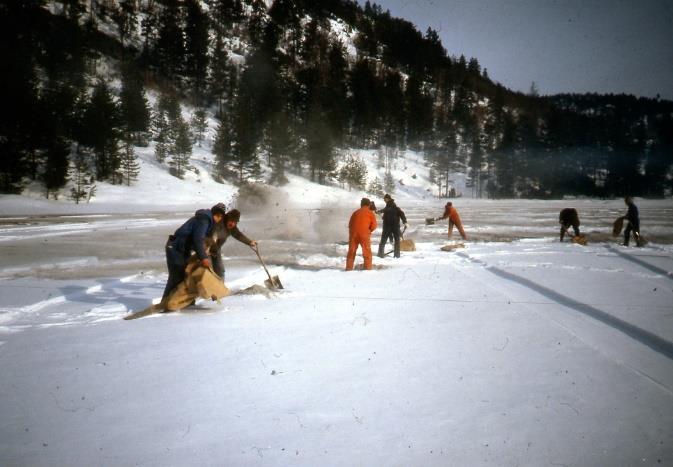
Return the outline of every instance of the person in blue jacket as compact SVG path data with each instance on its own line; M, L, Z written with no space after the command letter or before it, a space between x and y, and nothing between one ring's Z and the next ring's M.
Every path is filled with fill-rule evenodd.
M211 267L211 261L205 246L205 240L212 232L215 226L222 223L226 215L226 206L222 203L218 203L210 209L200 209L188 220L176 230L174 234L169 236L165 248L168 271L168 278L163 295L162 300L166 299L170 293L185 277L185 268L192 251L196 253L202 267Z

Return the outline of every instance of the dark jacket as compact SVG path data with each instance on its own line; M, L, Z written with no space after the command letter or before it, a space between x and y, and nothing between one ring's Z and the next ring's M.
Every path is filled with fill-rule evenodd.
M208 258L204 243L205 239L211 232L213 228L214 222L210 209L203 209L196 211L195 215L178 228L173 235L169 237L168 249L172 251L170 261L179 264L184 264L190 255L194 250L200 260Z
M571 225L575 226L579 226L580 224L579 218L576 209L572 208L565 208L560 211L559 218L559 223L565 226L569 226Z
M387 228L399 228L399 224L400 220L406 224L407 220L405 215L403 211L396 205L394 201L390 201L386 203L386 207L380 210L383 215L383 226Z
M631 204L628 204L628 211L625 217L632 225L637 226L639 225L639 214L637 206L633 203L629 203Z

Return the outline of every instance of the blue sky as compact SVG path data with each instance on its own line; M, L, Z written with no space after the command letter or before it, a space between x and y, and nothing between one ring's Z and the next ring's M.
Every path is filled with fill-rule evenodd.
M394 16L408 19L424 34L428 27L437 30L449 55L475 57L488 71L491 78L514 90L528 92L534 80L541 94L571 92L626 93L650 97L660 94L662 98L673 99L673 0L657 0L627 1L623 0L380 0L375 2ZM358 0L362 6L365 0Z

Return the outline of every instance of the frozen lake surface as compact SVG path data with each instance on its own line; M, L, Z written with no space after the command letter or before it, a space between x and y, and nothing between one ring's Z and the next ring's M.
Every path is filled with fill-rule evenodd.
M344 273L348 217L355 207L244 209L240 229L260 242L261 252L286 289L269 295L235 295L216 302L199 301L193 308L128 322L121 318L160 297L166 278L163 249L166 236L188 218L192 211L2 218L0 231L0 465L214 465L344 465L673 465L673 202L640 200L642 232L652 243L643 248L624 248L610 234L612 220L626 211L622 201L500 201L454 200L471 239L464 248L444 253L446 223L426 227L424 218L441 216L443 201L400 201L409 218L407 237L416 240L417 251L402 253L401 259L374 257L375 270ZM227 285L235 292L263 282L265 275L248 248L232 239L224 247ZM576 206L590 243L585 247L558 240L558 211L565 206Z

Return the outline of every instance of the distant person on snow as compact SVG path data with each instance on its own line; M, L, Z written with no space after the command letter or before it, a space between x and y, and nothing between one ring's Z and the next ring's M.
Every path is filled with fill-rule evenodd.
M349 225L349 247L347 255L346 267L346 271L353 270L355 258L358 246L362 248L362 254L364 261L364 270L372 270L372 256L370 238L372 232L377 228L377 222L374 212L370 206L370 200L362 197L360 209L354 211L350 218Z
M257 242L246 237L238 228L241 214L239 210L233 209L226 213L222 222L215 225L210 234L209 237L213 244L209 258L212 263L213 271L224 280L225 270L221 254L221 248L229 236L231 236L241 242L255 249Z
M169 274L162 298L162 303L166 300L173 289L185 279L187 262L193 250L196 254L201 266L207 268L211 267L211 261L205 247L205 241L207 236L211 235L215 227L222 224L226 214L226 206L222 203L218 203L210 209L200 209L171 235L168 238L165 248L167 265Z
M631 196L625 196L625 203L628 207L627 214L621 218L627 220L628 224L624 232L624 246L629 246L629 244L631 233L633 233L637 246L641 246L640 226L639 219L639 212L637 206L635 205Z
M560 241L563 242L565 234L570 227L572 226L574 232L574 236L576 237L580 236L580 228L579 230L580 223L578 213L575 208L565 208L560 211L559 218L559 223L561 224L560 233Z
M435 220L442 220L448 218L448 234L449 240L452 236L454 225L455 225L461 236L464 241L468 239L463 227L461 219L455 207L453 207L452 202L446 202L445 209L443 215Z
M378 250L378 256L382 258L386 256L384 252L386 242L391 236L394 243L394 258L400 258L400 238L401 234L400 227L400 219L407 228L407 220L404 213L395 203L393 198L389 194L385 194L383 198L387 206L379 211L379 212L383 214L383 225L381 238Z

